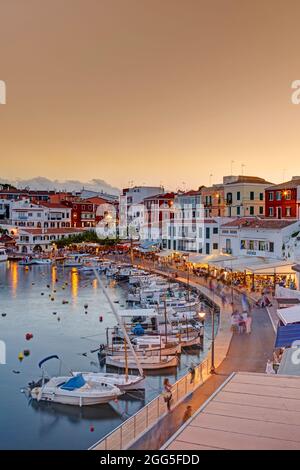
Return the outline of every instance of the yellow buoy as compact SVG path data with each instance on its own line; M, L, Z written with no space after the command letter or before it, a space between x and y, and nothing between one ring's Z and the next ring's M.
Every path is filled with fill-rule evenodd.
M24 358L24 356L22 352L21 351L18 355L19 362L20 360L21 362Z

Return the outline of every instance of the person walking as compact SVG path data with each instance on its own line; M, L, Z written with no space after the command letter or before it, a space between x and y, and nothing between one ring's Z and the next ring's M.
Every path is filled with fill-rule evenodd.
M190 419L192 415L192 406L190 405L188 405L185 411L183 418L183 423L184 423Z
M167 408L169 412L171 408L172 392L172 386L168 378L165 378L164 381L164 399L167 404Z
M189 369L190 375L191 373L190 384L194 383L195 376L195 372L196 373L194 364L192 363Z
M252 318L250 314L248 312L246 320L246 334L250 334L251 332Z

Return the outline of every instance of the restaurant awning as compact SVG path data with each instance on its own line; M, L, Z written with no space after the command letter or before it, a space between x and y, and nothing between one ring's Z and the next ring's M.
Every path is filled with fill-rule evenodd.
M216 254L206 255L194 253L190 253L188 256L188 261L194 264L198 264L209 265L219 267L225 262L232 260L235 260L236 258L228 254Z
M186 255L186 253L180 252L173 250L163 250L158 253L156 253L156 256L161 257L168 257L173 255L177 255L184 256Z
M277 315L284 325L286 325L300 322L300 305L296 305L291 307L281 309L277 309Z
M278 326L277 331L277 333L275 343L275 348L286 347L291 347L294 342L300 340L300 324L290 324L286 326Z
M300 343L294 347L288 348L285 349L279 366L277 374L280 375L289 375L300 376Z

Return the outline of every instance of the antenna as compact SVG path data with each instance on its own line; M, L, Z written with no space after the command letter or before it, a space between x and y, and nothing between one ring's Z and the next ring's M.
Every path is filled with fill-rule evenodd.
M212 184L212 179L213 175L212 172L209 176L209 186L213 185Z
M242 177L244 174L244 170L246 166L245 164L241 164L241 171Z
M231 160L231 167L230 165L231 171L231 177L233 174L233 164L236 162L233 160Z

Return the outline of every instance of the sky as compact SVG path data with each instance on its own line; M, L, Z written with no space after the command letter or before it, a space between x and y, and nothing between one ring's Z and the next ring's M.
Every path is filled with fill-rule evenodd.
M272 182L280 182L300 173L300 106L291 102L291 83L300 78L300 55L298 49L300 42L300 2L296 0L28 0L0 0L0 79L5 81L7 89L7 104L0 106L0 176L7 179L45 177L52 179L89 181L96 178L120 188L133 184L163 185L169 189L189 189L222 181L222 176L234 173L261 176Z

